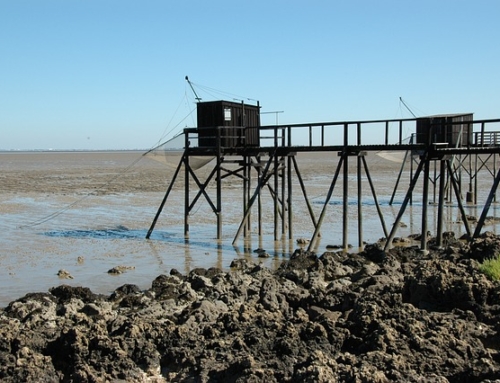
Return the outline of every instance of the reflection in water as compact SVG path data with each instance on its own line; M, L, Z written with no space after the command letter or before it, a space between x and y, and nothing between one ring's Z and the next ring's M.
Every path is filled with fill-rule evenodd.
M159 270L163 271L164 273L168 273L169 271L167 266L165 265L163 260L161 256L160 257L160 252L157 245L154 241L148 241L148 244L152 254L157 261L158 262Z
M122 225L108 229L70 230L54 230L45 232L40 234L49 237L60 238L83 239L137 241L147 243L158 265L164 272L168 272L159 246L161 242L183 245L184 253L184 262L183 267L184 273L188 274L193 267L193 254L197 257L207 257L215 259L211 254L216 253L215 263L210 266L225 269L230 265L224 263L224 254L233 253L233 257L242 257L251 262L255 262L259 256L257 250L261 250L270 256L269 266L274 269L278 267L282 260L288 258L293 252L295 248L295 241L285 238L281 241L273 241L274 247L272 251L263 247L263 237L258 238L258 247L253 247L251 235L245 240L243 247L226 244L222 241L210 240L205 241L200 238L183 238L173 232L159 231L154 231L149 240L145 239L146 230L133 230ZM259 258L258 263L263 262L263 258Z
M192 259L190 250L189 241L188 239L185 239L184 254L184 263L185 261L184 268L184 273L187 275L191 269L191 267Z

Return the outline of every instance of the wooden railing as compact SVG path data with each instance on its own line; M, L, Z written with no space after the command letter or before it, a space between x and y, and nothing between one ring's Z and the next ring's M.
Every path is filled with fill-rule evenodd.
M484 132L475 132L474 135L474 142L476 146L500 146L500 131L486 131Z

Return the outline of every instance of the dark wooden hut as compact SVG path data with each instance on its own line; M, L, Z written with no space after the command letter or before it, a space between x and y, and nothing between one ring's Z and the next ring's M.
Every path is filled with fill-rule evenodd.
M220 136L220 145L224 147L236 147L259 146L260 109L259 105L254 105L225 101L213 101L209 102L199 102L197 105L198 145L201 147L215 147L217 144L217 130L219 130Z
M473 145L473 128L471 123L473 120L473 113L465 113L463 114L451 114L428 116L417 119L416 132L416 139L417 143L431 144L438 143L447 143L451 147L465 147Z

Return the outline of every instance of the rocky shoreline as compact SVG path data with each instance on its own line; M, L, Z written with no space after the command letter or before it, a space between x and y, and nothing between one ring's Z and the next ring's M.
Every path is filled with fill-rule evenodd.
M218 269L194 269L186 276L173 269L169 275L159 275L148 290L142 291L135 285L122 285L109 296L93 294L88 288L63 285L53 288L47 293L32 293L12 302L0 312L0 380L4 382L361 382L500 382L500 283L491 281L478 268L479 262L500 252L500 238L488 232L471 243L458 240L448 232L446 248L433 248L431 238L429 254L423 254L415 247L396 247L384 253L378 245L369 245L359 254L329 252L319 255L298 250L275 271L242 259L235 260L229 272Z

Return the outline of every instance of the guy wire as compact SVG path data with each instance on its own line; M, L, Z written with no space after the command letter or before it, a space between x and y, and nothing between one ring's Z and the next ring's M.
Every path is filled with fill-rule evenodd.
M128 166L97 189L87 194L81 198L75 201L61 209L57 211L39 219L27 224L19 226L18 228L22 229L39 225L53 219L67 211L73 207L79 204L91 196L95 195L99 192L106 189L109 185L126 172L138 163L149 151L147 151L129 165Z

